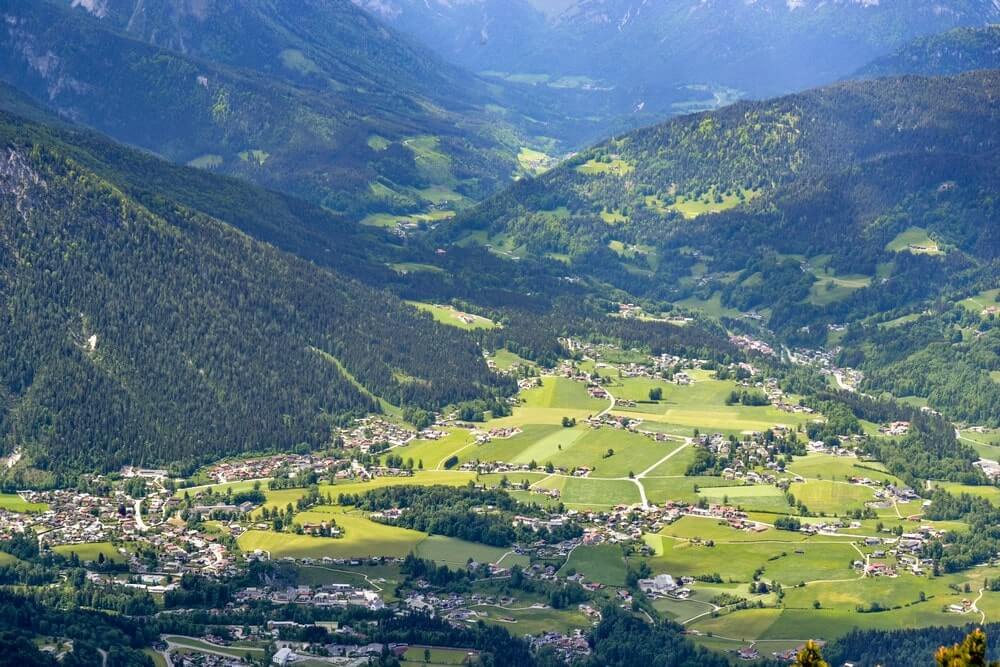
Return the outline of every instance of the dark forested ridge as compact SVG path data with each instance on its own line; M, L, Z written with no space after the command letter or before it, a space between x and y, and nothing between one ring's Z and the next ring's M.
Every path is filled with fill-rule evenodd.
M860 70L857 75L863 77L894 76L905 74L915 74L929 76L950 75L972 70L1000 68L1000 24L977 28L959 28L942 33L921 37L909 42L890 54L880 57Z
M394 298L253 241L226 224L161 194L153 211L77 160L43 129L5 115L0 122L2 146L0 251L2 316L0 401L4 450L21 446L38 467L56 469L109 468L128 463L190 463L221 454L327 442L331 427L342 418L380 409L363 388L396 404L432 407L511 389L488 371L474 342L456 330L440 326Z

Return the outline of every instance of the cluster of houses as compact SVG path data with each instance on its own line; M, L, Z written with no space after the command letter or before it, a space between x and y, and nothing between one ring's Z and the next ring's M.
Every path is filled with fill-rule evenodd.
M586 637L582 631L578 629L569 634L565 634L554 632L548 632L532 638L531 643L532 648L536 650L546 647L550 647L567 662L572 662L577 659L584 658L590 654L591 650Z
M239 604L261 601L266 601L276 604L291 604L318 607L339 607L356 606L374 610L382 609L385 605L377 591L369 588L359 587L349 584L331 583L314 588L302 585L294 588L259 588L253 587L242 589L234 594L234 601Z
M215 464L206 471L208 477L220 484L237 481L262 479L274 477L279 473L288 472L293 475L313 471L320 473L328 472L339 464L340 460L332 457L320 457L309 455L282 454L265 457L225 461Z
M752 352L766 356L772 357L776 357L777 355L772 346L765 342L746 335L731 335L729 339L730 343L743 351Z

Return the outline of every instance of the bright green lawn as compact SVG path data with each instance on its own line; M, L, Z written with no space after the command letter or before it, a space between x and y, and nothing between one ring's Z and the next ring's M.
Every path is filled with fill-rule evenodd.
M465 330L486 329L494 329L497 325L487 318L460 311L451 306L411 301L407 302L423 311L431 313L435 321Z
M940 254L940 250L938 244L930 237L925 229L917 227L911 227L896 236L892 241L887 244L886 249L891 252L910 252L916 254Z
M606 544L594 546L581 546L574 549L570 557L560 571L563 576L568 575L569 571L573 570L585 576L587 580L610 586L624 586L627 570L620 545Z
M53 551L68 558L72 553L76 553L81 562L86 562L91 561L96 562L102 553L107 561L116 563L123 562L124 558L114 546L109 542L63 545L53 547Z
M685 219L692 219L702 215L716 213L734 208L746 202L751 201L760 195L760 191L754 190L743 190L743 199L736 193L721 194L718 199L713 191L700 198L689 198L682 195L676 197L675 203L668 207L679 212Z
M808 480L803 483L793 483L789 490L795 496L796 500L804 503L812 513L842 514L849 510L858 509L863 509L866 501L874 500L874 491L868 487L826 480Z
M0 493L0 509L4 509L13 512L30 513L46 512L49 508L47 504L27 502L17 494L7 493Z
M601 175L608 174L616 176L623 176L629 174L634 170L634 166L628 162L619 158L614 158L607 162L599 161L593 158L575 169L580 173L588 175Z

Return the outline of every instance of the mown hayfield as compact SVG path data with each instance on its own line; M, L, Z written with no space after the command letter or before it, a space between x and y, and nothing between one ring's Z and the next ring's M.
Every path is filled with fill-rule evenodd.
M432 535L421 541L415 549L415 553L422 558L428 559L454 567L464 567L470 559L479 563L495 563L503 559L503 564L508 567L515 564L528 565L526 557L508 553L509 549L490 546L438 535Z
M11 493L0 493L0 509L21 513L37 513L47 511L49 506L43 503L33 503L25 500L17 494Z
M560 572L564 577L571 571L583 574L588 580L610 586L624 586L627 572L622 550L619 545L605 544L593 546L582 546L575 548Z
M796 499L806 505L812 513L824 513L828 515L842 514L849 510L858 509L863 509L866 501L874 500L874 492L870 487L826 480L809 480L805 482L793 483L789 489Z
M597 412L604 410L609 405L609 401L590 397L585 384L566 378L549 376L542 378L542 387L529 389L521 394L525 407L533 408L566 409Z
M686 429L686 435L696 428L704 432L720 432L726 434L736 434L752 431L764 431L778 424L792 427L807 423L813 416L783 412L771 406L759 406L725 405L726 397L737 387L733 381L712 379L711 374L704 371L690 373L695 380L693 385L657 384L663 388L663 399L657 404L640 404L635 408L616 409L615 413L646 421L662 422ZM622 387L614 389L626 396L640 394L645 390L645 395L632 400L648 400L649 379L622 379Z
M849 580L857 578L857 574L851 567L852 561L861 557L851 544L845 542L813 540L807 543L782 545L778 553L758 564L764 568L764 579L778 581L784 586L793 586L803 582L826 580Z
M476 476L474 472L425 470L408 477L378 477L368 482L343 482L335 484L319 484L319 493L325 497L329 494L335 503L340 494L355 494L364 493L370 490L391 486L413 485L426 486L436 485L455 486L462 486L475 481ZM273 509L285 509L288 503L293 504L307 492L304 488L265 490L266 501L262 507ZM259 508L254 514L259 517Z
M670 458L651 470L646 477L671 477L684 476L688 468L695 460L697 453L697 448L692 446L685 446L676 441L673 441L674 450L680 450Z
M767 485L752 485L750 486L726 487L706 487L699 490L699 495L707 499L710 503L734 505L749 511L774 512L778 513L791 511L783 492L778 487Z
M505 349L499 349L490 356L496 365L497 369L505 371L517 366L535 367L535 364Z
M677 196L675 203L668 207L678 212L686 219L692 219L702 215L717 213L734 208L746 202L751 201L761 194L759 190L743 190L739 193L724 193L716 197L716 193L712 191L700 198L690 198L683 196Z
M893 252L910 252L916 254L928 254L935 255L941 252L938 245L929 235L926 229L918 227L911 227L900 233L890 242L886 246L886 250Z
M68 558L72 553L76 553L81 562L86 562L90 561L97 562L102 553L107 561L115 563L124 562L124 558L114 545L109 542L98 542L94 543L60 545L53 547L52 551Z
M534 461L540 466L551 460L563 449L568 449L578 440L587 434L587 427L583 426L568 428L551 424L529 424L522 427L522 433L503 439L495 439L488 443L466 449L459 455L462 460L501 461L511 463L526 464Z
M1000 487L990 486L962 485L962 484L947 482L934 482L935 486L941 488L954 495L967 494L986 499L995 505L1000 505Z
M664 572L676 577L719 574L724 581L732 580L740 582L749 582L755 570L773 556L779 556L783 552L789 550L790 545L782 543L732 543L710 547L662 536L646 535L647 543L656 546L655 540L659 540L659 545L656 549L658 555L649 559L649 564L655 572Z
M787 468L788 472L799 475L807 479L818 479L844 481L854 477L886 481L893 483L901 483L896 477L886 471L885 466L877 462L860 461L854 457L839 456L817 453L811 453L804 457L798 457Z
M411 301L407 301L409 304L425 312L430 313L436 322L469 331L479 329L491 329L496 328L497 324L485 317L460 311L452 306Z
M804 534L770 528L762 532L749 532L732 528L724 521L710 517L684 516L660 531L661 535L687 539L698 538L703 540L710 539L719 542L747 542L776 541L794 543L799 543L807 541L808 537Z
M606 162L592 159L576 167L576 171L582 174L589 175L603 175L607 174L617 176L623 176L629 174L634 170L634 166L628 162L619 158L614 158Z
M435 667L467 664L475 654L471 654L466 651L458 649L410 647L401 658L404 663L417 663L431 667Z
M750 609L722 615L715 618L707 616L693 623L689 626L704 634L711 634L743 641L763 637L780 617L781 609Z
M549 476L546 472L528 472L516 471L518 472L480 474L477 480L488 488L498 487L504 478L507 479L512 489L526 481L529 485L533 484Z
M418 543L427 536L423 533L379 524L363 519L351 520L339 515L336 521L345 528L345 538L327 538L268 531L250 530L239 537L238 543L243 552L252 552L259 549L270 554L272 560L284 557L301 558L361 558L379 556L403 557L415 549ZM318 513L310 518L320 519Z
M386 453L386 456L393 455L402 456L404 460L412 458L416 466L422 460L425 470L442 470L444 462L452 455L458 455L459 451L475 442L469 430L463 429L451 429L446 437L436 440L416 440L405 446L396 448Z
M734 482L725 480L721 477L709 476L692 476L658 477L652 475L641 480L646 492L649 502L655 504L662 504L668 501L683 502L693 504L697 502L700 496L697 490L706 487L723 487L734 488Z
M638 488L633 482L626 480L609 480L567 477L552 477L536 485L540 488L559 489L561 493L561 501L569 507L579 509L587 508L604 509L621 504L628 505L640 503L640 497Z
M895 578L881 577L868 577L849 582L817 583L800 588L790 588L785 591L785 607L790 608L812 609L814 601L820 601L821 608L855 611L858 605L869 608L874 601L887 608L916 604L920 604L920 592L924 593L929 603L936 607L961 601L966 595L957 593L947 586L951 583L963 584L967 578L953 575L938 578L918 577L906 573Z
M591 627L591 622L583 613L574 609L558 610L550 608L506 609L484 606L472 607L477 613L485 615L482 620L505 628L514 636L537 635L546 632L557 632L568 633L577 628L585 629Z

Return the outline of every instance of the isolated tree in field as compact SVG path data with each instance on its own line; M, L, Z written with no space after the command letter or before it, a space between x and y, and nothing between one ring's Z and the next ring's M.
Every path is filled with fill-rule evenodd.
M659 387L654 387L649 390L649 399L653 401L661 401L663 394L663 390Z

